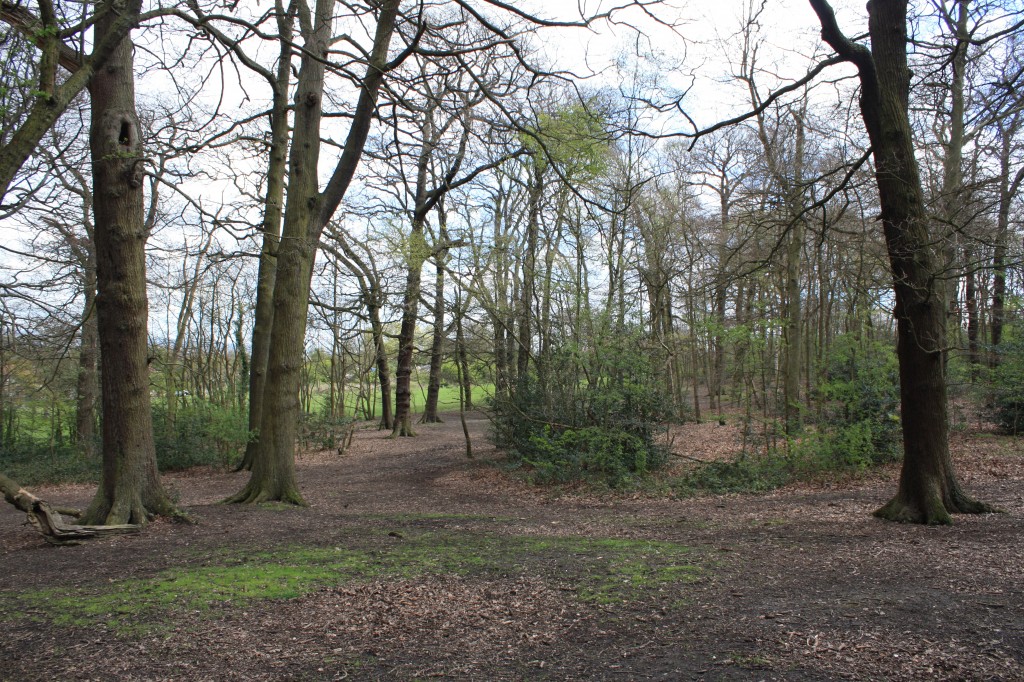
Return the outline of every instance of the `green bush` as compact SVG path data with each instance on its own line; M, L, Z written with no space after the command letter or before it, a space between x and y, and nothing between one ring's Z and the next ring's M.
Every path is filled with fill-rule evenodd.
M313 447L320 449L343 449L347 444L347 439L355 419L348 416L333 416L323 413L304 414L300 416L299 431L299 438L304 450Z
M845 468L862 469L880 463L895 461L901 456L901 426L899 416L899 383L898 362L891 344L860 339L852 335L843 335L836 338L826 367L825 380L819 388L820 394L825 403L816 433L807 434L790 448L795 459L815 461L816 468Z
M200 465L227 467L240 457L249 439L246 414L200 401L192 401L176 411L173 424L169 423L165 406L155 406L153 412L154 433L158 465L161 471L181 470Z
M702 463L671 482L671 487L677 494L688 495L698 492L708 492L718 494L734 492L763 492L777 488L791 481L794 473L789 459L775 452L764 456L754 456L744 455L732 461L714 461Z
M0 471L20 484L26 486L36 486L50 483L73 482L92 482L98 480L100 469L99 457L90 459L83 456L77 448L69 444L51 448L48 443L27 438L20 438L14 442L0 448Z
M493 437L495 443L506 451L511 463L528 471L531 479L538 483L561 483L583 480L619 487L664 465L667 460L667 450L656 442L655 429L666 419L665 400L654 387L656 383L636 338L629 336L585 352L572 348L564 348L543 359L543 371L520 382L512 397L493 402L495 414Z
M997 348L998 363L991 371L991 398L990 402L994 421L1005 432L1014 435L1024 432L1024 339L1018 324L1006 328L1004 341Z
M158 466L161 471L180 470L202 465L225 467L231 465L241 454L248 440L247 419L245 414L200 402L193 402L177 410L173 426L169 425L165 407L158 405L153 408L153 425ZM0 447L0 471L22 485L33 486L50 483L73 482L96 482L100 477L101 457L85 458L74 444L53 445L41 439L24 436ZM95 451L100 452L101 448L98 442Z

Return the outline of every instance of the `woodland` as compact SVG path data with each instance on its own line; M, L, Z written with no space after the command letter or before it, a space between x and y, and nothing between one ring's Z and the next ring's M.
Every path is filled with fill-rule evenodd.
M741 0L721 5L653 0L539 4L481 0L153 0L0 0L0 470L2 547L0 678L245 679L595 678L786 679L1024 679L1023 593L1018 584L1024 488L1024 321L1020 318L1024 156L1024 5L1016 0Z

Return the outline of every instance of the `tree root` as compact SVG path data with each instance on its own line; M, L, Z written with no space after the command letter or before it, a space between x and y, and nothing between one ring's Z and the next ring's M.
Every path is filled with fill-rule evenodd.
M917 502L908 500L898 494L882 507L875 511L873 515L882 519L896 522L932 525L948 525L952 523L952 514L970 514L999 513L1003 512L996 507L972 498L957 488L944 498L938 495L929 496Z
M273 502L278 502L284 504L289 504L300 507L308 507L309 504L298 491L293 490L276 493L254 484L250 481L243 490L222 500L221 504L257 504Z

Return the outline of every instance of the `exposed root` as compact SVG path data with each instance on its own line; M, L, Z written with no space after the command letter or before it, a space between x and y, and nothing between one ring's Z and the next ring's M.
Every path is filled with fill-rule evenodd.
M946 504L952 513L971 514L1000 513L1004 513L1004 510L976 499L964 493L957 488L951 495L952 500Z
M251 481L240 492L222 500L221 504L256 504L272 502L279 502L285 504L290 504L300 507L308 507L309 505L298 491L293 489L275 493Z
M873 515L882 519L902 523L909 523L933 525L947 525L952 523L952 518L943 504L922 506L909 503L897 495L885 505L874 512Z
M902 495L898 494L886 504L872 514L876 517L895 522L934 525L947 525L952 523L952 514L970 514L997 513L1002 510L968 496L957 488L948 496L930 495L917 502L905 499Z

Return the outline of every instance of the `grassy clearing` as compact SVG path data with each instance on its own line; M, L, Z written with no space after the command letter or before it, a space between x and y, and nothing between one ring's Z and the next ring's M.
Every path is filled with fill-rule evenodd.
M438 406L440 412L458 412L460 405L458 385L445 384L440 387ZM425 376L423 381L413 381L411 396L411 410L415 415L422 414L426 400L427 386ZM472 399L474 407L478 408L487 404L494 392L494 384L474 385L472 387ZM319 413L324 412L328 397L327 388L318 388L313 393L310 408L310 412ZM347 415L355 414L361 418L362 414L362 405L357 405L356 401L357 393L355 387L349 387L345 397L345 410ZM374 414L377 418L381 413L381 405L379 393L377 394Z
M59 625L83 627L104 626L123 636L158 632L179 618L202 618L225 608L250 605L254 602L298 598L323 588L388 577L412 579L434 575L458 575L496 581L515 575L537 575L559 588L574 591L580 602L606 605L626 603L678 588L699 579L703 572L690 548L673 543L622 539L508 536L441 529L411 529L409 516L394 520L402 532L371 529L353 536L359 547L295 547L253 554L229 551L204 565L175 567L146 578L117 581L96 585L8 593L0 602L0 622L28 618L48 621Z

